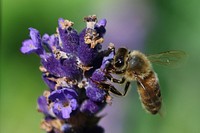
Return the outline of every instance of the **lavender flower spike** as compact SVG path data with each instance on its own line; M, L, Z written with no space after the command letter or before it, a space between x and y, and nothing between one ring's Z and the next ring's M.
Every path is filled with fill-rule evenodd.
M105 19L98 21L96 15L84 17L86 25L79 34L73 27L73 22L62 18L58 19L58 27L56 33L51 35L45 34L41 37L39 31L33 28L29 28L30 34L30 38L22 42L21 52L24 54L36 53L41 59L41 65L39 68L42 73L42 80L46 83L48 90L45 90L43 95L39 97L37 102L38 106L38 111L44 114L44 117L41 123L41 128L45 130L48 133L104 133L104 129L97 124L102 117L98 117L98 113L109 103L108 99L110 99L109 88L103 88L100 83L107 84L106 69L110 62L114 57L114 46L105 50L101 50L104 39L103 37L106 31L105 27L107 22Z

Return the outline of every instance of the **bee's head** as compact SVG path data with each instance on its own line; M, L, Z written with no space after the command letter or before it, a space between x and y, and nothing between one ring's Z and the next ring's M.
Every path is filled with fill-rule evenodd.
M116 53L114 57L114 61L113 64L114 68L118 70L118 71L126 69L127 63L126 64L128 57L128 50L125 48L119 48Z

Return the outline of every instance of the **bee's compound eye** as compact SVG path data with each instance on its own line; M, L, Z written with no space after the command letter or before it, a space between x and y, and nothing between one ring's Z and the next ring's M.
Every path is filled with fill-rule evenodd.
M116 53L114 59L114 64L115 68L119 69L123 69L125 67L127 58L128 56L128 50L125 48L119 48Z
M124 66L124 60L119 58L115 61L115 65L114 63L115 67L120 68Z

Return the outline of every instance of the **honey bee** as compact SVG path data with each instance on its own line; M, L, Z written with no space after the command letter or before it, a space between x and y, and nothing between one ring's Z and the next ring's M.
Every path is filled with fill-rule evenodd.
M159 82L158 77L156 73L153 69L151 62L155 62L164 65L172 66L178 64L178 63L185 55L185 53L181 51L169 51L157 54L147 56L141 52L136 50L130 51L128 49L124 48L119 48L115 54L114 59L110 62L110 66L107 67L107 73L106 77L113 82L121 84L126 83L124 90L124 94L120 93L115 93L117 91L112 91L117 89L111 85L109 86L111 91L112 92L116 94L122 96L126 95L127 92L132 81L136 81L137 85L138 94L139 94L141 102L143 106L146 111L152 114L156 114L160 111L162 104L162 100ZM119 74L123 77L120 79L113 78L112 74Z

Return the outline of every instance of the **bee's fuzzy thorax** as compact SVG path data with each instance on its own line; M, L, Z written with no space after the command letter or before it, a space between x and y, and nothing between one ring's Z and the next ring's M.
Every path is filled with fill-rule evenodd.
M142 67L136 70L135 73L138 74L139 77L143 79L144 78L148 75L150 75L148 74L152 71L152 67L151 64L146 55L145 55L139 51L135 50L131 52L129 56L129 58L136 57L137 57L141 60L142 66ZM127 75L126 77L127 77L131 78ZM131 68L130 71L132 72ZM132 77L131 80L133 79ZM127 73L129 73L128 71Z

